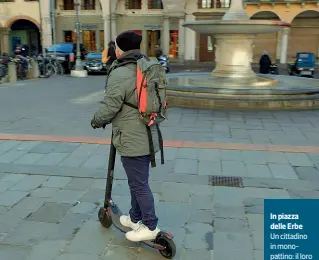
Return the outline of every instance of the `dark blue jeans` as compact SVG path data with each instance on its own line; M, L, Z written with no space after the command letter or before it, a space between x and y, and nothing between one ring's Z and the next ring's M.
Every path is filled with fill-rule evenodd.
M158 222L158 218L156 217L155 212L154 198L152 193L148 182L149 174L150 156L130 157L126 157L122 156L121 159L122 163L127 175L128 179L128 184L130 189L131 197L131 208L129 212L132 221L136 223L141 220L150 230L155 230Z

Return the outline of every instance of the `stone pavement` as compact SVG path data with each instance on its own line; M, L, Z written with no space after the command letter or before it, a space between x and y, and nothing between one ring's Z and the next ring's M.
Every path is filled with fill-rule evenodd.
M151 170L151 185L155 197L157 213L162 229L170 230L174 234L179 253L175 259L186 260L200 259L205 260L263 260L263 198L319 198L319 154L291 153L264 151L176 148L165 148L166 164ZM68 260L76 259L91 260L106 259L110 256L114 259L142 259L149 260L162 258L158 253L143 246L126 241L124 235L112 228L108 230L103 229L97 220L97 212L104 194L106 167L109 145L71 143L7 141L0 142L0 251L1 259L10 260ZM124 212L128 212L130 201L126 177L118 159L115 171L114 199ZM227 177L232 176L240 177L236 187L227 187L227 183L215 186L214 175Z
M319 198L319 111L292 111L278 112L208 111L174 108L169 112L169 119L161 126L167 146L165 150L166 164L151 171L151 184L155 197L160 228L173 232L178 248L177 260L263 260L263 198ZM110 137L110 128L103 130L91 130L89 121L103 95L104 77L95 76L82 79L62 77L0 85L0 260L97 260L110 259L147 260L164 259L157 253L140 245L126 241L124 235L112 228L105 231L97 221L97 211L103 198L109 146L95 137ZM130 202L125 173L117 159L115 174L114 198L124 212L128 211ZM226 178L220 183L216 177L236 177L231 185Z

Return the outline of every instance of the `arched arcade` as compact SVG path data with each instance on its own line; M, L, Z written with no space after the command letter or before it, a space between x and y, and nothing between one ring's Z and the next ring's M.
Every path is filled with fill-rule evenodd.
M254 62L258 62L260 58L264 51L267 51L268 54L275 63L275 60L279 58L277 55L279 42L278 41L278 37L279 33L277 32L273 32L275 33L267 34L259 34L255 36L254 43L254 53L253 60ZM252 20L269 20L280 21L280 20L279 16L275 13L270 11L261 11L256 13L249 18Z
M291 23L292 26L289 33L288 38L288 42L287 61L293 61L295 56L297 52L310 52L314 53L319 60L319 10L308 10L301 12L295 16Z
M9 38L9 53L13 53L17 46L22 46L27 49L29 55L35 54L39 53L41 48L40 25L37 21L29 17L21 16L17 16L19 17L14 17L8 20L5 26L10 29Z

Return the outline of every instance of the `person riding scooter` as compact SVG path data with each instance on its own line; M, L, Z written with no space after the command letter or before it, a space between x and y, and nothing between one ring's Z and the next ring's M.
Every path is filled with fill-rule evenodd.
M143 37L133 31L126 31L117 36L116 41L116 53L117 59L112 65L110 69L104 99L100 108L94 115L91 121L91 125L94 129L103 127L107 124L112 123L113 134L112 138L114 146L121 156L121 160L126 173L131 194L131 208L128 216L120 216L120 223L125 227L131 228L131 231L126 233L126 238L131 241L137 242L141 241L154 240L160 231L157 227L158 219L155 212L154 198L148 182L149 176L149 168L154 154L160 150L159 125L151 125L149 129L149 136L146 126L141 122L136 93L137 69L137 65L131 62L141 57L140 47Z

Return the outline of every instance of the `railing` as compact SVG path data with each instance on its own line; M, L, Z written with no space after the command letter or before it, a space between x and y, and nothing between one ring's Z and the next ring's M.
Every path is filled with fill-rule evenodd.
M140 0L126 0L125 3L126 10L127 9L141 9L142 5L142 1Z
M148 9L163 9L163 5L162 0L148 0Z

